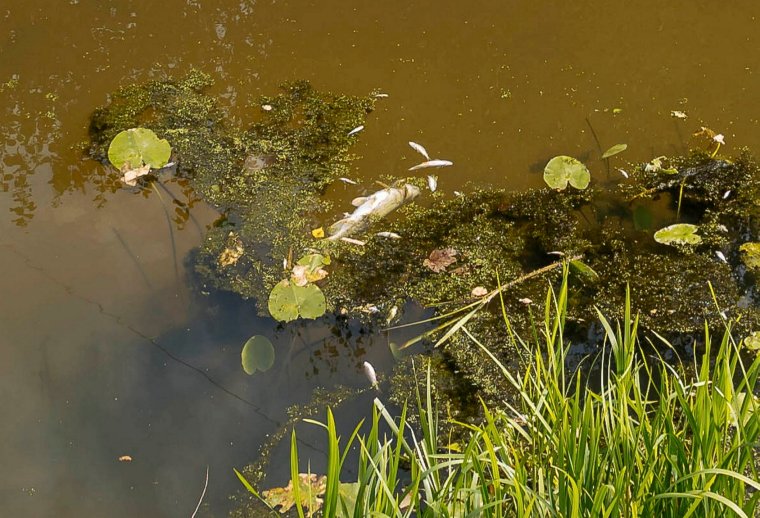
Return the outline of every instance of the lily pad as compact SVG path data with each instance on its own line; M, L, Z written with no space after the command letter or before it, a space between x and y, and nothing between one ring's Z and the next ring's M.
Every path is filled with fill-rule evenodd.
M744 345L747 349L755 351L760 352L760 330L752 333L744 339Z
M274 362L275 356L274 347L269 339L260 335L253 335L244 345L241 354L242 365L244 370L248 375L253 375L256 371L264 372L271 368Z
M280 321L289 322L300 317L310 319L318 318L326 312L326 301L323 293L315 284L307 284L303 286L298 286L294 283L286 279L279 282L272 290L269 297L268 308L272 317Z
M159 139L153 131L145 128L134 128L120 132L113 138L108 150L108 158L112 165L121 170L126 164L130 170L146 165L154 169L159 169L167 164L171 155L171 147L167 139Z
M675 224L658 230L654 235L654 240L662 244L677 245L695 245L701 243L702 239L696 232L698 227L692 224Z
M616 144L605 151L602 155L602 159L605 159L611 157L624 151L627 149L627 144Z
M749 242L741 245L739 248L742 260L747 267L753 270L760 271L760 243L754 242Z
M548 162L544 170L544 180L549 187L560 190L566 189L568 184L577 189L583 190L589 185L590 179L590 173L584 164L574 158L567 156L561 155L553 158Z

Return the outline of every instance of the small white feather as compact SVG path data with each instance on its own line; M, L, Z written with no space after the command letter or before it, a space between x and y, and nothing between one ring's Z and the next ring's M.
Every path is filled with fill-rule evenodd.
M421 145L417 143L410 141L408 143L412 148L423 156L429 161L430 157L428 153L425 148Z
M452 166L453 162L447 160L437 159L433 159L419 164L408 169L412 171L420 169L435 167L441 167Z

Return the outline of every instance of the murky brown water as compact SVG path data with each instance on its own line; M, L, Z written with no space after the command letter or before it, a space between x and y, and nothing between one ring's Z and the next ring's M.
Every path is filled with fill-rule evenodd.
M88 115L122 84L183 73L194 66L213 74L232 117L246 121L249 100L288 79L307 78L319 88L355 94L379 89L390 94L370 116L357 147L356 176L369 181L384 173L401 174L418 159L405 142L419 141L436 157L452 160L456 166L439 172L441 189L451 192L470 182L522 189L540 184L543 165L554 154L571 154L586 161L597 181L607 178L599 151L619 142L630 146L612 165L683 152L692 143L691 133L704 125L726 135L728 153L746 145L758 151L760 109L759 6L757 2L652 1L563 3L526 1L353 2L323 1L89 0L8 0L0 6L0 109L0 257L0 516L190 516L199 496L206 465L212 466L207 500L221 517L226 495L239 487L230 468L251 461L258 445L284 418L284 406L305 399L316 384L365 385L359 366L365 357L380 365L390 365L383 339L339 340L327 328L293 327L277 330L271 321L254 318L252 307L224 297L205 298L189 293L182 262L216 214L198 205L184 230L169 224L162 200L121 191L103 194L93 180L106 173L100 165L82 159ZM281 354L273 371L250 379L239 368L239 346L254 332L273 337ZM671 109L688 113L686 121L670 117ZM332 195L349 198L355 193L339 188ZM119 455L132 455L133 463L118 463Z

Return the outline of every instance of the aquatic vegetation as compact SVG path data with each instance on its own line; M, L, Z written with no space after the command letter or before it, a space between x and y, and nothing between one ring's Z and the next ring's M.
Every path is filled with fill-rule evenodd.
M291 280L285 279L276 284L270 293L268 301L268 309L272 317L281 321L288 322L300 317L308 319L313 319L324 315L326 308L325 296L316 284L307 284L300 286Z
M680 245L695 245L701 243L702 239L697 233L698 229L697 225L687 224L675 224L663 228L655 232L654 237L655 241L665 244Z
M605 151L602 155L601 159L606 159L616 155L626 150L628 146L625 144L616 144L611 147Z
M760 357L742 361L742 342L735 342L730 322L718 337L705 330L705 353L700 360L694 359L691 371L681 364L671 365L641 342L642 334L628 296L621 311L625 318L616 324L597 313L603 332L599 338L598 371L593 381L567 369L569 300L571 295L566 268L559 288L547 292L543 321L536 322L531 342L517 339L533 360L519 376L493 356L486 345L465 326L462 332L499 367L503 384L516 392L516 399L482 406L483 420L473 424L445 418L435 403L430 369L421 390L419 384L409 405L417 409L418 422L409 423L406 405L396 418L382 401L375 398L369 432L360 433L361 422L343 444L337 433L334 416L328 407L325 424L307 419L326 430L327 456L323 502L324 516L346 517L377 515L392 516L628 516L721 516L729 512L742 517L754 516L760 501L759 465L755 456L760 435L760 401L753 395L760 373ZM291 444L291 479L298 477L299 456L293 434ZM462 437L453 442L442 426L459 428ZM360 452L355 464L346 464L347 453L355 448ZM671 351L675 347L660 337L660 344Z
M760 243L756 242L749 242L743 244L738 248L741 253L742 262L750 269L756 271L760 271Z
M270 369L274 363L275 355L274 347L269 339L260 335L254 335L245 343L241 352L241 363L246 374L252 375L258 372L264 372Z
M586 189L590 181L590 173L584 164L572 157L562 155L552 158L547 164L544 170L544 181L549 187L554 189L563 190L567 188L568 183L573 187L581 190Z
M132 128L118 133L111 142L108 149L108 159L113 166L124 173L124 182L128 185L134 186L138 177L146 174L152 169L159 169L168 164L171 153L171 146L166 139L159 139L153 131L145 128Z

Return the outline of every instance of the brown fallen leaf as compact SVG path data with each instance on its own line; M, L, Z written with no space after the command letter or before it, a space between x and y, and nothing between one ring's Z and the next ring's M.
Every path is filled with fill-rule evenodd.
M481 286L479 286L474 288L471 292L471 296L474 297L481 297L485 296L488 292L488 290Z
M299 473L298 479L301 504L307 512L307 516L312 516L313 513L321 508L323 500L319 497L323 495L326 489L327 476L319 476L312 474ZM293 493L292 479L287 486L263 491L262 495L265 501L272 507L281 506L280 512L285 513L291 509L295 504L295 497Z
M220 255L218 259L218 263L221 267L225 267L233 265L242 257L244 250L242 242L238 236L234 232L230 232L227 242L227 246L223 252Z
M307 265L295 265L292 270L291 279L297 286L305 286L309 283L318 281L323 279L328 275L327 271L320 267L312 268Z
M123 175L122 180L126 185L134 187L137 183L137 179L142 176L147 175L150 171L150 165L144 165L140 167L135 168L131 168L130 164L127 162L122 167L121 171Z
M449 247L449 248L433 250L428 258L423 261L423 265L432 271L438 273L442 272L449 266L457 261L456 256L459 252L453 248Z

